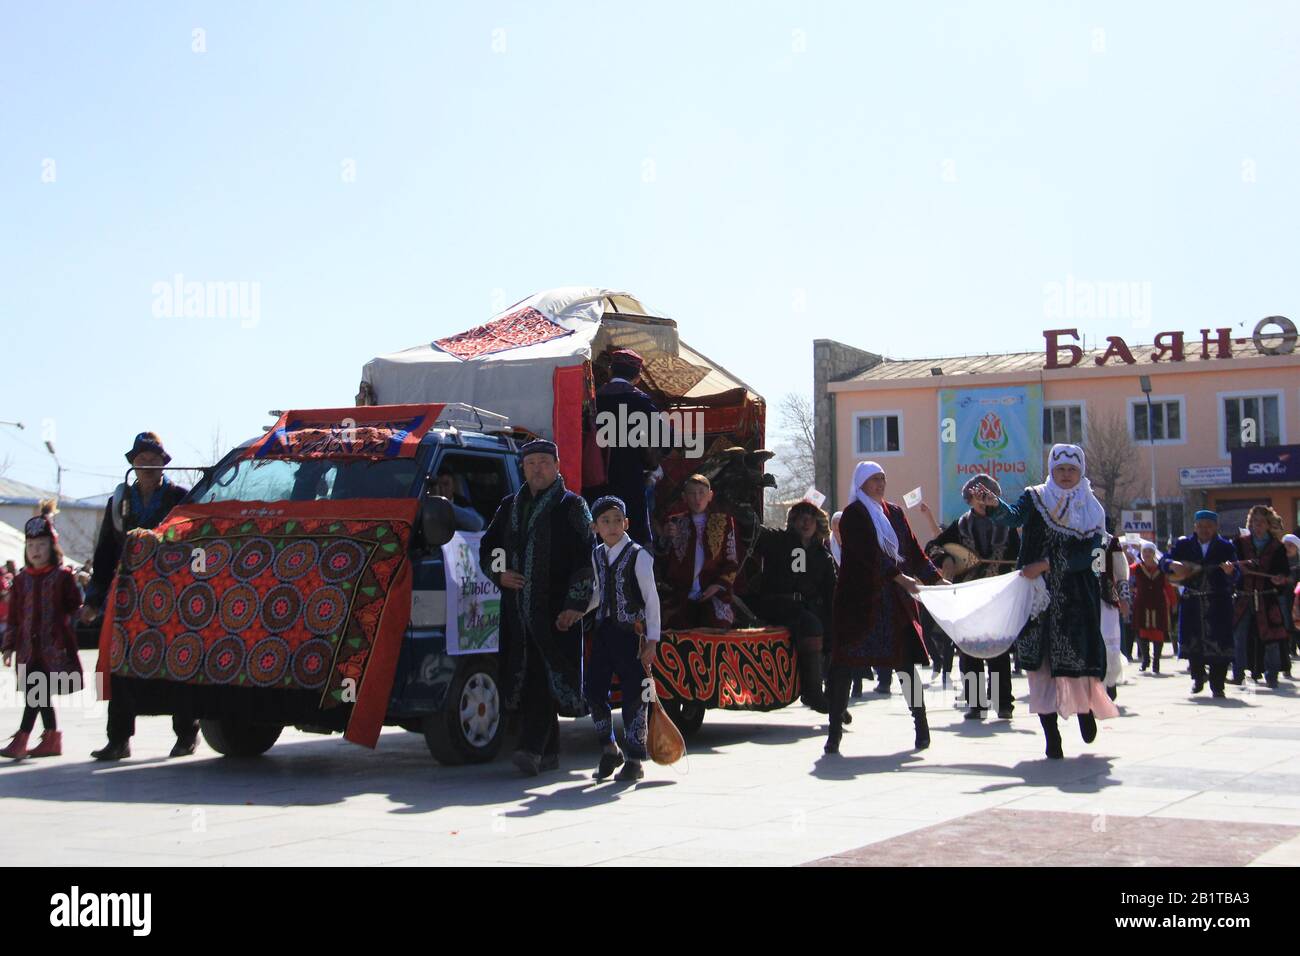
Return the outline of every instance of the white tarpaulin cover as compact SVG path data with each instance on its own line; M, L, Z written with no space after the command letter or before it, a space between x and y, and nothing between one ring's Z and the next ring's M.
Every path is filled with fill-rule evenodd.
M746 385L679 341L675 322L657 316L630 294L596 287L565 287L534 294L493 316L489 324L531 308L569 333L530 344L463 358L430 343L375 357L363 367L362 379L372 387L379 404L462 402L505 415L510 422L552 439L553 435L553 382L556 369L582 364L609 347L636 349L648 362L659 352L701 367L707 373L686 394L691 397L715 394ZM461 331L450 327L445 334Z
M972 657L991 659L1008 650L1028 620L1045 610L1048 604L1048 593L1042 577L1030 579L1017 572L950 585L921 586L917 598L961 651Z

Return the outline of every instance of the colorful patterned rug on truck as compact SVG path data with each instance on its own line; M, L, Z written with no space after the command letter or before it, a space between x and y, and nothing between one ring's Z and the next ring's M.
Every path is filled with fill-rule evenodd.
M392 682L411 605L411 570L407 553L418 504L414 499L359 499L350 501L193 504L177 507L156 531L131 531L123 551L100 640L100 669L107 672L106 695L112 695L112 678L128 679L131 695L148 697L149 685L163 683L276 692L309 692L321 711L353 704L345 735L351 741L374 747L386 713Z

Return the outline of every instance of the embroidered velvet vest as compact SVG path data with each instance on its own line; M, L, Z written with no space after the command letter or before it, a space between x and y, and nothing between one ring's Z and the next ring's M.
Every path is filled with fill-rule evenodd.
M597 546L596 571L596 583L601 599L597 614L597 623L611 617L619 624L629 628L646 620L645 601L635 573L636 556L644 549L629 539L612 565L608 564L607 552L603 546Z

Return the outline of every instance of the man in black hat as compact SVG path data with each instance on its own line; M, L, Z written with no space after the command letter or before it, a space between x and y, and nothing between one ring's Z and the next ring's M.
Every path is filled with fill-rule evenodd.
M154 529L190 490L172 482L161 469L171 460L155 432L142 432L135 436L132 448L125 456L137 475L133 484L118 484L106 507L93 557L93 572L81 614L82 623L89 623L99 616L110 591L127 532L137 529ZM107 726L108 744L91 754L96 760L115 761L130 756L130 739L134 733L135 714L117 696L109 700ZM188 714L173 714L173 725L177 739L170 756L185 756L193 753L197 747L198 722Z
M520 491L503 499L480 543L480 567L502 591L498 675L504 708L519 715L520 731L513 763L529 776L559 768L558 714L579 718L589 713L581 680L582 628L572 626L583 618L592 592L592 518L584 498L567 490L558 469L558 451L553 441L535 440L521 447L521 462L526 484Z
M996 495L1001 496L1000 484L989 475L979 474L967 481L961 491L969 509L926 545L926 553L934 563L943 569L944 576L955 583L995 576L1013 570L1019 553L1020 541L1017 530L993 522L988 516L985 504L973 491L980 484ZM986 664L983 659L960 653L959 661L968 707L966 719L982 721L990 704L995 701L999 719L1011 719L1014 703L1011 672L1011 649L987 662L989 674L987 692L981 705L980 682ZM981 562L961 572L956 572L954 559L943 547L949 544L961 545Z
M626 503L630 537L643 547L653 547L649 511L647 489L654 481L664 450L654 443L656 432L635 427L622 430L622 423L654 422L660 410L654 400L639 387L644 360L632 349L620 349L611 353L611 379L596 391L597 440L605 457L606 484L588 489L589 501L605 495L614 495ZM619 423L619 427L600 427L606 421Z

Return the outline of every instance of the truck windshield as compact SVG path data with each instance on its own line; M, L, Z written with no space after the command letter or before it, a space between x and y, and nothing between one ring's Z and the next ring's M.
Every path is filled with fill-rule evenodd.
M230 501L306 501L366 498L403 498L412 496L419 467L414 459L391 459L382 461L317 459L304 460L270 459L255 460L243 459L234 462L217 472L194 500L199 503Z

